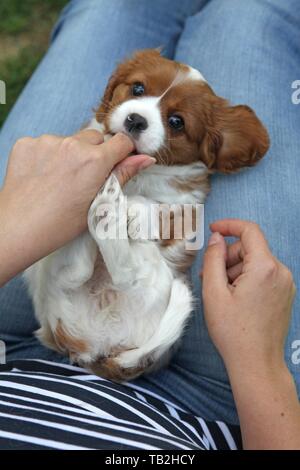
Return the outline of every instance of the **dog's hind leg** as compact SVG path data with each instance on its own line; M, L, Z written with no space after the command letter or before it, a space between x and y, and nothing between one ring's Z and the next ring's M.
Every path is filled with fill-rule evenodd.
M193 302L191 290L183 280L175 279L173 282L168 306L156 330L146 343L139 347L134 349L128 350L116 356L115 360L120 367L124 369L136 367L142 367L149 371L153 369L152 364L157 367L161 366L160 359L164 362L169 358L167 353L170 349L179 339L182 333L193 306Z

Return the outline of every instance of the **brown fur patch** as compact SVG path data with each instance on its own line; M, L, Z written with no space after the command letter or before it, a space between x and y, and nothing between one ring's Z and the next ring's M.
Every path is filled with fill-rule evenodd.
M168 217L164 220L165 215L160 212L160 245L164 251L163 252L165 258L174 265L175 265L178 271L185 273L192 264L198 251L196 250L188 250L185 246L186 241L189 237L189 233L185 233L186 229L183 216L181 218L179 230L181 234L180 238L177 233L175 239L175 231L178 227L175 229L175 220L174 222L175 215L174 211L170 211L170 218ZM195 232L197 228L196 218L197 214L196 208L192 207L192 231ZM179 256L174 259L174 249L178 244L180 247L178 252ZM165 229L164 224L169 222L170 226L169 233L164 233Z
M57 326L54 335L55 342L61 351L72 353L83 353L88 351L88 347L85 341L79 338L76 338L68 333L65 329L61 320L62 319L58 319Z
M206 196L210 190L210 184L208 174L204 174L202 175L197 175L191 178L175 178L169 182L170 186L181 192L189 193L195 190L199 190L203 191Z
M176 265L177 270L183 273L186 273L193 263L197 254L197 250L185 250L184 254L181 258L177 260Z
M122 382L133 379L140 375L144 372L145 368L143 367L128 368L126 369L123 368L116 362L114 358L102 358L104 359L99 359L91 364L86 365L93 373L97 375L116 382Z
M168 246L172 245L177 242L184 239L184 221L182 212L183 208L181 206L175 213L174 210L171 210L168 215L163 213L159 214L159 224L161 246ZM178 218L177 227L175 220L176 216ZM179 213L181 210L181 214ZM178 233L174 232L178 231Z
M185 232L184 220L182 216L182 225L181 230L182 236L179 238L175 238L175 229L174 216L174 212L171 211L170 216L170 233L169 238L163 238L162 220L163 216L161 214L160 221L160 244L164 252L164 257L171 262L176 265L177 270L181 272L185 273L192 264L194 260L198 250L188 250L183 246L186 242L187 233ZM196 211L193 207L192 216L192 229L195 233L196 227ZM180 256L176 257L176 262L173 257L173 250L177 244L182 245L179 250ZM168 255L168 249L172 249Z
M186 230L187 228L185 224L184 213L184 206L180 206L175 210L170 210L169 213L164 213L160 212L159 216L159 220L160 240L162 246L169 246L177 242L177 241L181 241L187 238L189 234ZM197 212L195 206L192 209L192 219L191 221L192 225L191 229L194 233L197 228L196 221ZM175 221L176 217L178 217L178 222Z
M219 103L214 111L214 125L208 128L205 136L201 144L201 149L202 159L209 168L224 173L232 173L239 170L244 167L250 167L255 165L265 154L268 151L270 143L267 131L258 118L252 109L245 105L235 106L229 106L225 100L219 99Z
M103 286L107 283L108 280L111 281L111 279L107 270L102 256L100 252L98 252L97 255L94 266L94 270L92 275L90 279L85 283L85 285L91 294L93 295L97 294L103 290Z
M52 349L59 352L63 352L59 347L56 341L53 333L47 321L47 324L45 324L39 329L35 332L36 337L45 345L51 349Z

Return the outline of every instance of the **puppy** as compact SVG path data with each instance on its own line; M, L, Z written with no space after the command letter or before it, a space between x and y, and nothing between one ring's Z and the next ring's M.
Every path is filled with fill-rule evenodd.
M232 173L244 167L255 165L268 150L269 140L266 130L253 111L247 106L232 106L215 94L200 72L186 65L163 58L157 50L146 50L137 53L118 67L110 79L101 103L89 127L100 130L108 137L118 132L126 133L134 142L137 153L147 154L156 158L157 164L141 172L122 189L115 175L111 174L91 205L88 215L89 231L71 243L32 266L25 274L33 301L37 318L41 325L36 334L43 344L70 356L71 360L100 375L116 381L124 381L166 364L172 350L179 340L192 309L192 296L186 273L197 251L187 247L187 241L192 232L183 230L181 236L175 236L175 220L183 205L193 206L192 219L196 219L196 205L204 202L209 189L209 175L213 172ZM147 224L152 207L158 208L158 216L151 223L152 236L139 236L142 227ZM165 219L170 230L166 238L163 228ZM175 205L175 209L168 214L164 208Z

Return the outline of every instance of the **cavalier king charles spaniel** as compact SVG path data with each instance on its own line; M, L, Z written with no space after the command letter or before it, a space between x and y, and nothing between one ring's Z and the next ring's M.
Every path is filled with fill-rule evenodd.
M40 328L36 333L43 344L69 356L71 360L101 376L117 381L125 381L166 364L178 342L193 308L193 300L187 274L196 252L190 238L203 229L195 226L198 205L203 204L209 189L209 175L214 172L231 173L256 164L268 150L269 142L267 131L253 111L246 105L233 106L215 94L200 72L186 65L162 57L158 50L138 51L132 58L119 65L109 81L100 105L88 127L102 131L107 139L119 131L126 134L134 141L136 152L155 157L157 163L141 172L121 188L115 174L111 174L91 205L88 215L88 231L80 237L34 265L25 272ZM184 206L192 207L190 229L185 227Z

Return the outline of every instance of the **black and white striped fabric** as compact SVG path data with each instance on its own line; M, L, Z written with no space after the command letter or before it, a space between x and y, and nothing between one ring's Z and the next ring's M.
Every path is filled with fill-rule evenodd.
M239 428L218 421L209 422L188 413L179 407L148 391L132 384L119 385L92 375L79 367L63 364L44 361L25 361L16 361L0 366L0 449L57 449L72 450L79 449L132 450L196 450L219 449L236 449L241 447Z

